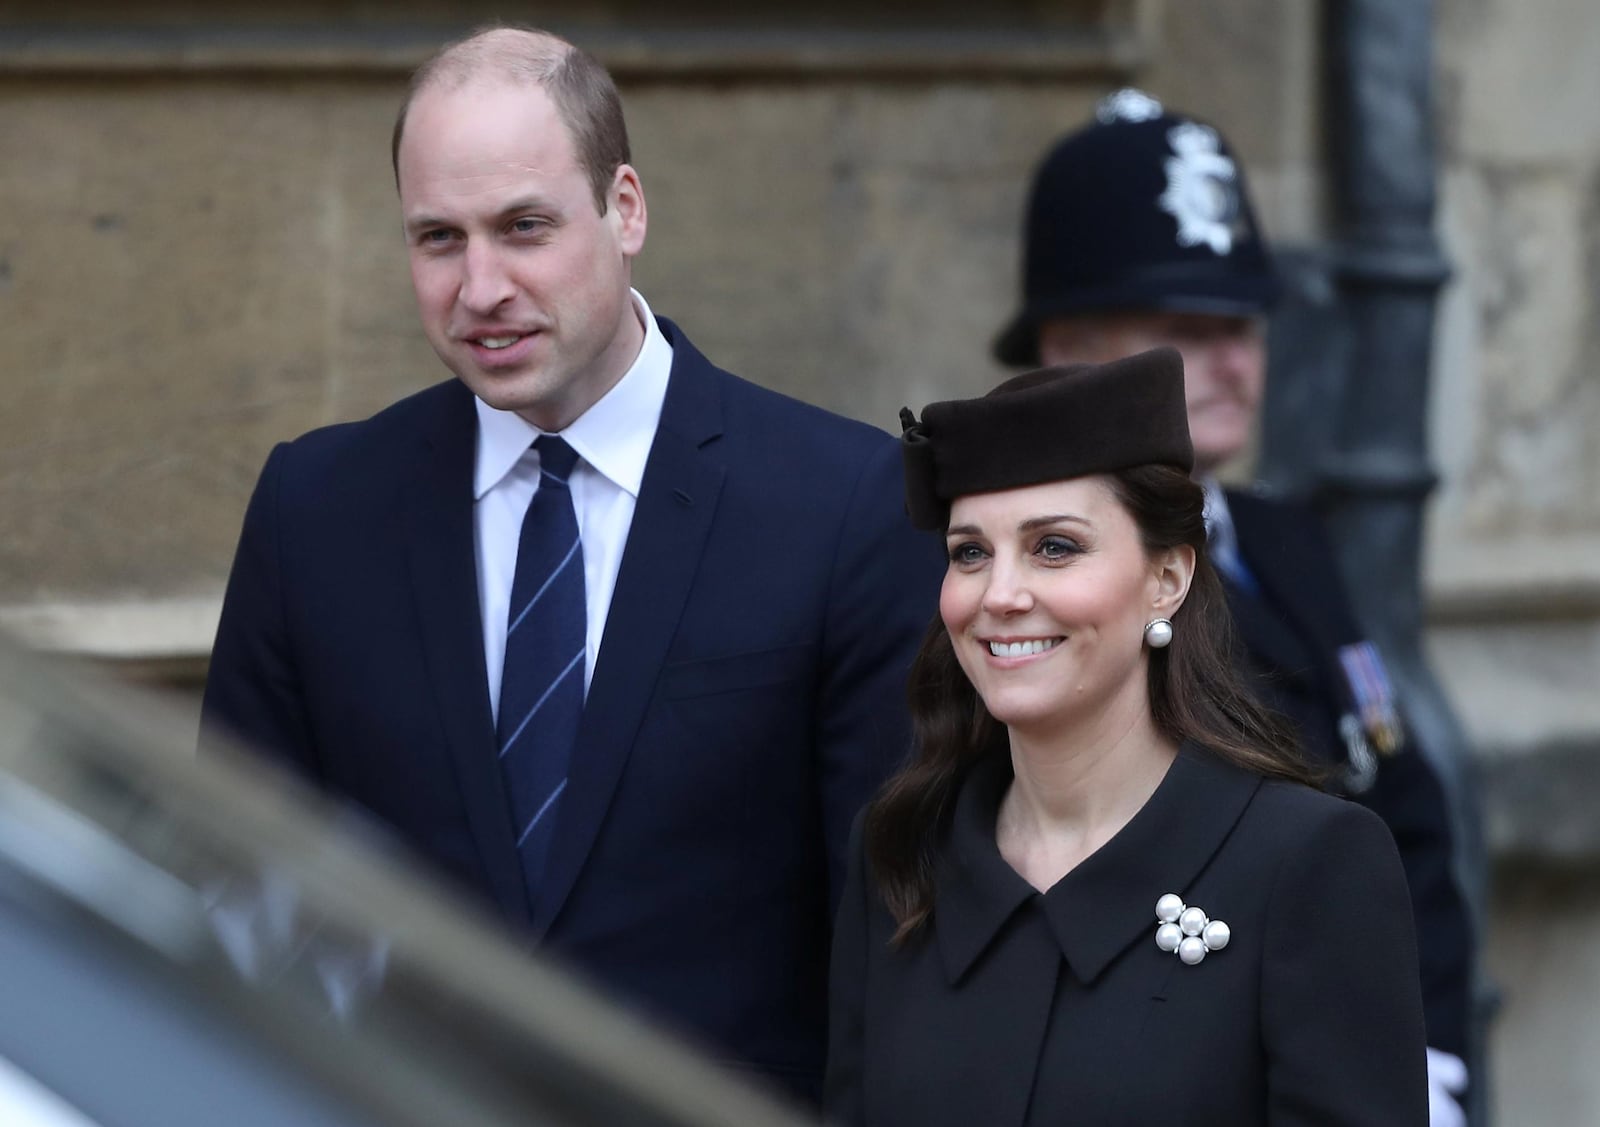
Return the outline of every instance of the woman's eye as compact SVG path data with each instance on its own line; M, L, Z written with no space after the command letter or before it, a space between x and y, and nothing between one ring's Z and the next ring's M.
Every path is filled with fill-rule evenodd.
M984 557L983 549L977 544L969 542L956 545L950 549L949 556L951 562L957 564L971 564L981 561Z
M1077 554L1081 549L1076 543L1063 537L1050 536L1043 539L1037 549L1038 553L1048 559L1062 559Z

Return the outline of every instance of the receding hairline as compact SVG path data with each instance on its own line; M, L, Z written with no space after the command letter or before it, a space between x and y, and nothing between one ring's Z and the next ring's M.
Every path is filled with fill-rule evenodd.
M563 64L578 50L574 44L552 33L521 25L499 25L475 30L462 39L446 45L421 64L413 74L395 124L392 141L392 155L398 177L398 153L411 107L420 95L438 89L449 93L479 82L548 86Z
M530 81L545 85L577 48L567 40L546 31L518 26L499 26L473 32L465 38L446 46L420 67L413 77L410 98L437 85L453 89L481 80Z

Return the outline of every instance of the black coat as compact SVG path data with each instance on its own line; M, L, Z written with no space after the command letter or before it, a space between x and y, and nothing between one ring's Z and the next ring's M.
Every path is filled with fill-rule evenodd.
M1261 695L1294 723L1310 757L1342 769L1348 765L1347 745L1339 730L1341 716L1354 711L1351 693L1338 660L1339 648L1364 639L1337 570L1334 553L1314 512L1301 506L1246 493L1226 494L1241 557L1257 583L1255 592L1245 592L1224 577L1231 608ZM1412 738L1398 754L1377 757L1378 771L1369 789L1349 795L1382 817L1395 837L1413 899L1429 1045L1465 1056L1470 1009L1472 936L1466 905L1452 874L1452 835L1448 807L1440 782Z
M1377 818L1354 804L1292 784L1266 782L1187 745L1145 807L1112 840L1040 895L1002 859L995 842L996 811L1012 775L1001 757L977 767L962 787L940 857L933 922L900 950L888 945L895 926L867 877L859 830L834 942L827 1107L838 1124L877 1127L1028 1127L1032 1125L1425 1127L1428 1119L1423 1024L1407 890L1391 837ZM1232 941L1192 966L1157 948L1155 904L1168 891L1230 924Z

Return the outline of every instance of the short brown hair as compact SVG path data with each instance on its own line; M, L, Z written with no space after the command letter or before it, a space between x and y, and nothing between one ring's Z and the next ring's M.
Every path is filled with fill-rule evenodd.
M410 105L423 88L442 83L457 89L473 79L488 76L516 82L534 82L544 89L572 137L577 160L589 179L599 213L607 211L607 194L619 166L632 160L620 97L610 74L593 56L556 35L524 25L496 25L477 29L464 38L445 45L415 70L398 113L392 135L391 155L397 184L399 151Z

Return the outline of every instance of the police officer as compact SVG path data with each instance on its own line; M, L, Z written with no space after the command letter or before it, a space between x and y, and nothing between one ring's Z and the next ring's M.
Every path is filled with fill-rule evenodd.
M1225 582L1246 655L1263 696L1295 723L1307 754L1330 766L1343 791L1387 820L1402 854L1414 902L1429 1039L1430 1112L1434 1127L1461 1124L1472 957L1467 911L1451 873L1451 838L1446 802L1438 780L1408 737L1380 656L1361 633L1317 518L1303 506L1219 486L1215 471L1246 448L1257 416L1265 379L1264 319L1280 287L1257 225L1240 166L1223 136L1208 124L1171 112L1140 91L1123 90L1102 101L1095 121L1057 142L1035 172L1025 223L1022 308L994 344L998 359L1016 367L1103 361L1168 344L1182 351L1196 476L1205 487L1212 556Z

